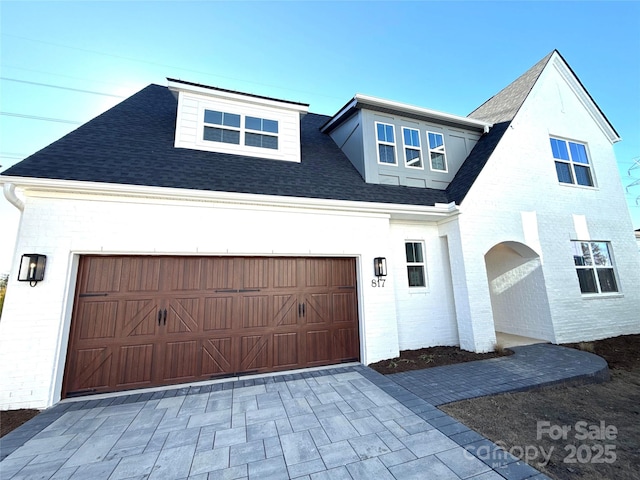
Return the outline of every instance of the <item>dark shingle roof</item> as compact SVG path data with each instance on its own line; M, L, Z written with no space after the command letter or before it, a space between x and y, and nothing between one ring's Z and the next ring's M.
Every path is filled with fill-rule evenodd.
M174 141L177 101L167 87L151 85L57 141L3 172L2 175L177 188L299 197L415 205L433 205L438 202L447 203L446 192L441 190L371 184L367 184L329 136L320 132L320 128L330 117L322 115L307 114L301 118L301 149L302 159L300 163L255 158L178 148L174 148Z

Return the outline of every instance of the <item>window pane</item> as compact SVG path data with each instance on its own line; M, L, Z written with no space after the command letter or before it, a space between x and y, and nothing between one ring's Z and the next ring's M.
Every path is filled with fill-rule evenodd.
M406 257L406 261L409 263L415 263L415 257L413 245L415 244L408 242L405 245Z
M405 148L407 165L413 167L417 167L421 168L422 164L420 156L420 151L418 150L410 149L406 149Z
M415 254L415 262L419 263L423 263L422 243L417 242L412 244L414 245L413 246Z
M207 123L222 125L222 112L209 110L205 110L204 117L204 121Z
M386 135L385 134L386 140L386 141L391 143L395 141L394 139L394 135L393 128L391 125L385 125L385 129Z
M574 183L569 164L561 162L555 162L556 169L558 180L563 183Z
M580 185L589 186L593 186L593 182L591 177L590 168L578 165L574 165L577 182Z
M577 273L580 285L581 293L597 293L597 289L595 281L595 277L593 269L577 269Z
M379 141L385 141L386 135L385 137L384 125L382 124L377 124L377 137Z
M278 133L278 121L264 119L263 122L263 131L271 133Z
M436 153L432 152L431 155L431 161L432 169L435 170L446 170L445 161L445 157L444 155L440 153Z
M584 145L575 143L569 142L569 145L571 153L572 161L575 162L585 164L589 164L586 152L586 149Z
M616 292L618 291L614 273L613 269L605 268L599 268L597 270L600 287L601 292Z
M551 146L554 158L565 160L569 160L569 157L567 149L566 142L562 140L551 138Z
M223 125L233 127L240 128L240 115L227 113L223 113Z
M235 144L239 144L240 135L239 131L228 130L224 129L226 130L222 130L222 142L226 143Z
M382 163L395 164L394 146L385 145L379 145L380 162Z
M258 131L262 130L262 119L254 117L247 116L245 119L245 129L258 130Z
M434 149L438 147L443 146L443 137L441 134L433 133L430 132L428 135L429 141L429 145L430 149Z
M203 139L209 141L213 141L222 142L222 135L223 129L211 127L207 127L205 126L204 128Z
M418 147L420 146L419 139L419 133L417 130L411 129L403 129L404 139L404 141L405 145L410 146Z
M278 149L278 138L273 136L251 133L247 132L245 135L245 145L250 146L273 149Z
M408 266L408 279L410 287L424 287L425 285L424 268L421 266Z
M573 254L574 261L574 265L577 266L584 266L586 265L581 242L577 242L573 241L574 242L571 242Z
M592 248L594 264L598 266L612 266L608 245L606 242L591 242L591 248Z

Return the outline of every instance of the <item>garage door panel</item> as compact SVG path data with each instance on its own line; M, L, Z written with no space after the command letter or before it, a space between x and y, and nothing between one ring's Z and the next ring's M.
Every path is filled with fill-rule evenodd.
M232 337L225 337L223 338L211 338L203 341L202 348L202 357L201 372L203 376L213 376L221 374L226 374L234 371L232 365L235 363L232 357Z
M273 283L272 285L274 289L295 289L297 286L299 281L298 270L298 266L299 260L294 258L276 258L272 260L273 264L272 268L273 274Z
M185 380L192 379L198 375L198 343L196 340L191 341L171 342L166 343L163 355L164 360L163 377L163 381L172 382L179 380Z
M255 295L251 296L242 296L242 309L241 313L242 321L242 327L246 329L249 328L264 327L269 326L270 322L269 307L268 309L269 299L268 295Z
M238 259L231 257L226 258L210 257L202 259L202 266L204 273L203 289L209 291L233 289L235 280L237 276L236 269L238 265Z
M298 295L290 294L288 295L274 295L272 298L273 312L272 317L274 326L286 326L297 325L299 316L298 305Z
M126 337L146 335L155 335L159 322L159 308L158 299L152 298L137 300L127 300L123 301L124 305L124 317L120 333L121 337Z
M330 343L331 335L329 330L315 330L306 332L306 348L307 362L310 364L324 364L331 359L331 347Z
M110 348L94 348L84 349L77 352L76 370L73 375L74 382L69 387L69 391L75 391L95 388L106 387L110 384L112 371L112 354Z
M279 368L297 366L300 362L298 349L300 341L298 332L291 332L289 333L273 334L273 366Z
M241 289L267 288L269 285L269 258L257 258L245 258L243 264L243 274L241 279L240 288Z
M104 338L114 338L116 331L118 305L117 301L99 301L85 301L79 306L77 315L79 326L79 338L85 340ZM100 322L95 320L100 318Z
M330 315L330 297L329 293L315 293L311 294L304 295L304 301L305 305L304 312L304 321L308 324L317 324L330 323L329 313Z
M223 297L208 297L204 299L203 331L220 330L227 330L232 328L233 323L234 297L230 296Z
M240 367L238 372L244 372L257 370L268 369L271 362L270 349L270 335L247 335L240 337Z
M125 280L123 284L127 291L139 293L146 292L158 292L160 289L160 269L161 259L158 257L133 257L126 260L123 270Z
M167 334L182 333L194 333L200 331L200 326L197 320L202 317L199 311L200 302L200 298L178 298L172 299L168 307L166 327Z
M346 360L350 360L357 359L359 355L358 350L358 333L356 328L340 328L333 330L332 341L332 358L345 361Z
M118 376L117 385L122 387L127 386L138 386L150 384L153 380L151 375L154 350L154 344L143 344L139 345L130 345L124 346L119 349L119 362L117 370Z
M81 293L102 293L117 292L121 290L122 266L123 262L122 258L114 257L91 257L86 260L85 266L80 277Z
M342 259L330 259L331 267L331 286L340 287L355 287L356 283L356 273L353 267L353 260L348 258Z
M197 257L188 257L186 258L174 258L164 259L165 265L162 266L163 274L163 279L166 284L165 289L172 292L195 291L201 289L202 281L202 259Z
M305 287L327 287L329 284L329 268L326 259L319 258L317 259L305 259Z
M342 323L353 323L353 319L357 312L357 300L354 292L344 292L342 293L334 293L332 296L332 308L330 316L333 324Z

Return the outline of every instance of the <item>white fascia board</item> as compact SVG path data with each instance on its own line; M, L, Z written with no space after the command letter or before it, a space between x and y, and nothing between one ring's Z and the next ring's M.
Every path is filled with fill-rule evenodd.
M456 216L460 213L459 208L455 203L437 203L433 206L366 202L253 194L229 192L194 190L177 188L62 180L4 176L0 176L0 184L12 184L19 188L27 195L47 192L68 195L99 195L134 198L144 201L153 201L161 203L168 201L187 202L219 203L276 208L289 208L310 209L352 214L381 215L396 218L430 221L439 221Z
M356 94L354 98L355 102L384 108L397 111L400 113L405 112L433 119L459 124L462 126L478 129L482 129L485 133L494 125L492 123L446 113L394 101L387 100L376 97L360 94Z
M218 89L213 87L212 88L168 80L168 87L171 91L192 93L207 97L220 98L246 104L248 103L280 109L296 111L302 114L308 113L309 105L271 99L261 97L248 94L237 93Z

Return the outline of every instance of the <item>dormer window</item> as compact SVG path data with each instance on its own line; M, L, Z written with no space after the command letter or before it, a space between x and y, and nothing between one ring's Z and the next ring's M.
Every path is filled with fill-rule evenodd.
M211 110L204 110L204 124L203 139L209 141L236 144L240 144L240 115Z
M378 149L378 157L379 163L395 165L396 163L395 150L395 134L393 125L376 122L376 126Z
M420 134L417 129L403 127L403 135L405 150L405 159L407 167L423 169L421 154Z
M448 171L447 166L446 155L444 141L444 137L441 133L427 132L430 159L431 171L437 171L446 172Z
M169 87L178 97L178 104L174 144L176 148L185 148L237 156L296 162L301 162L300 137L300 119L308 110L307 104L233 91L173 79L169 79Z
M278 149L278 121L248 116L245 119L245 145L250 146L273 149Z

